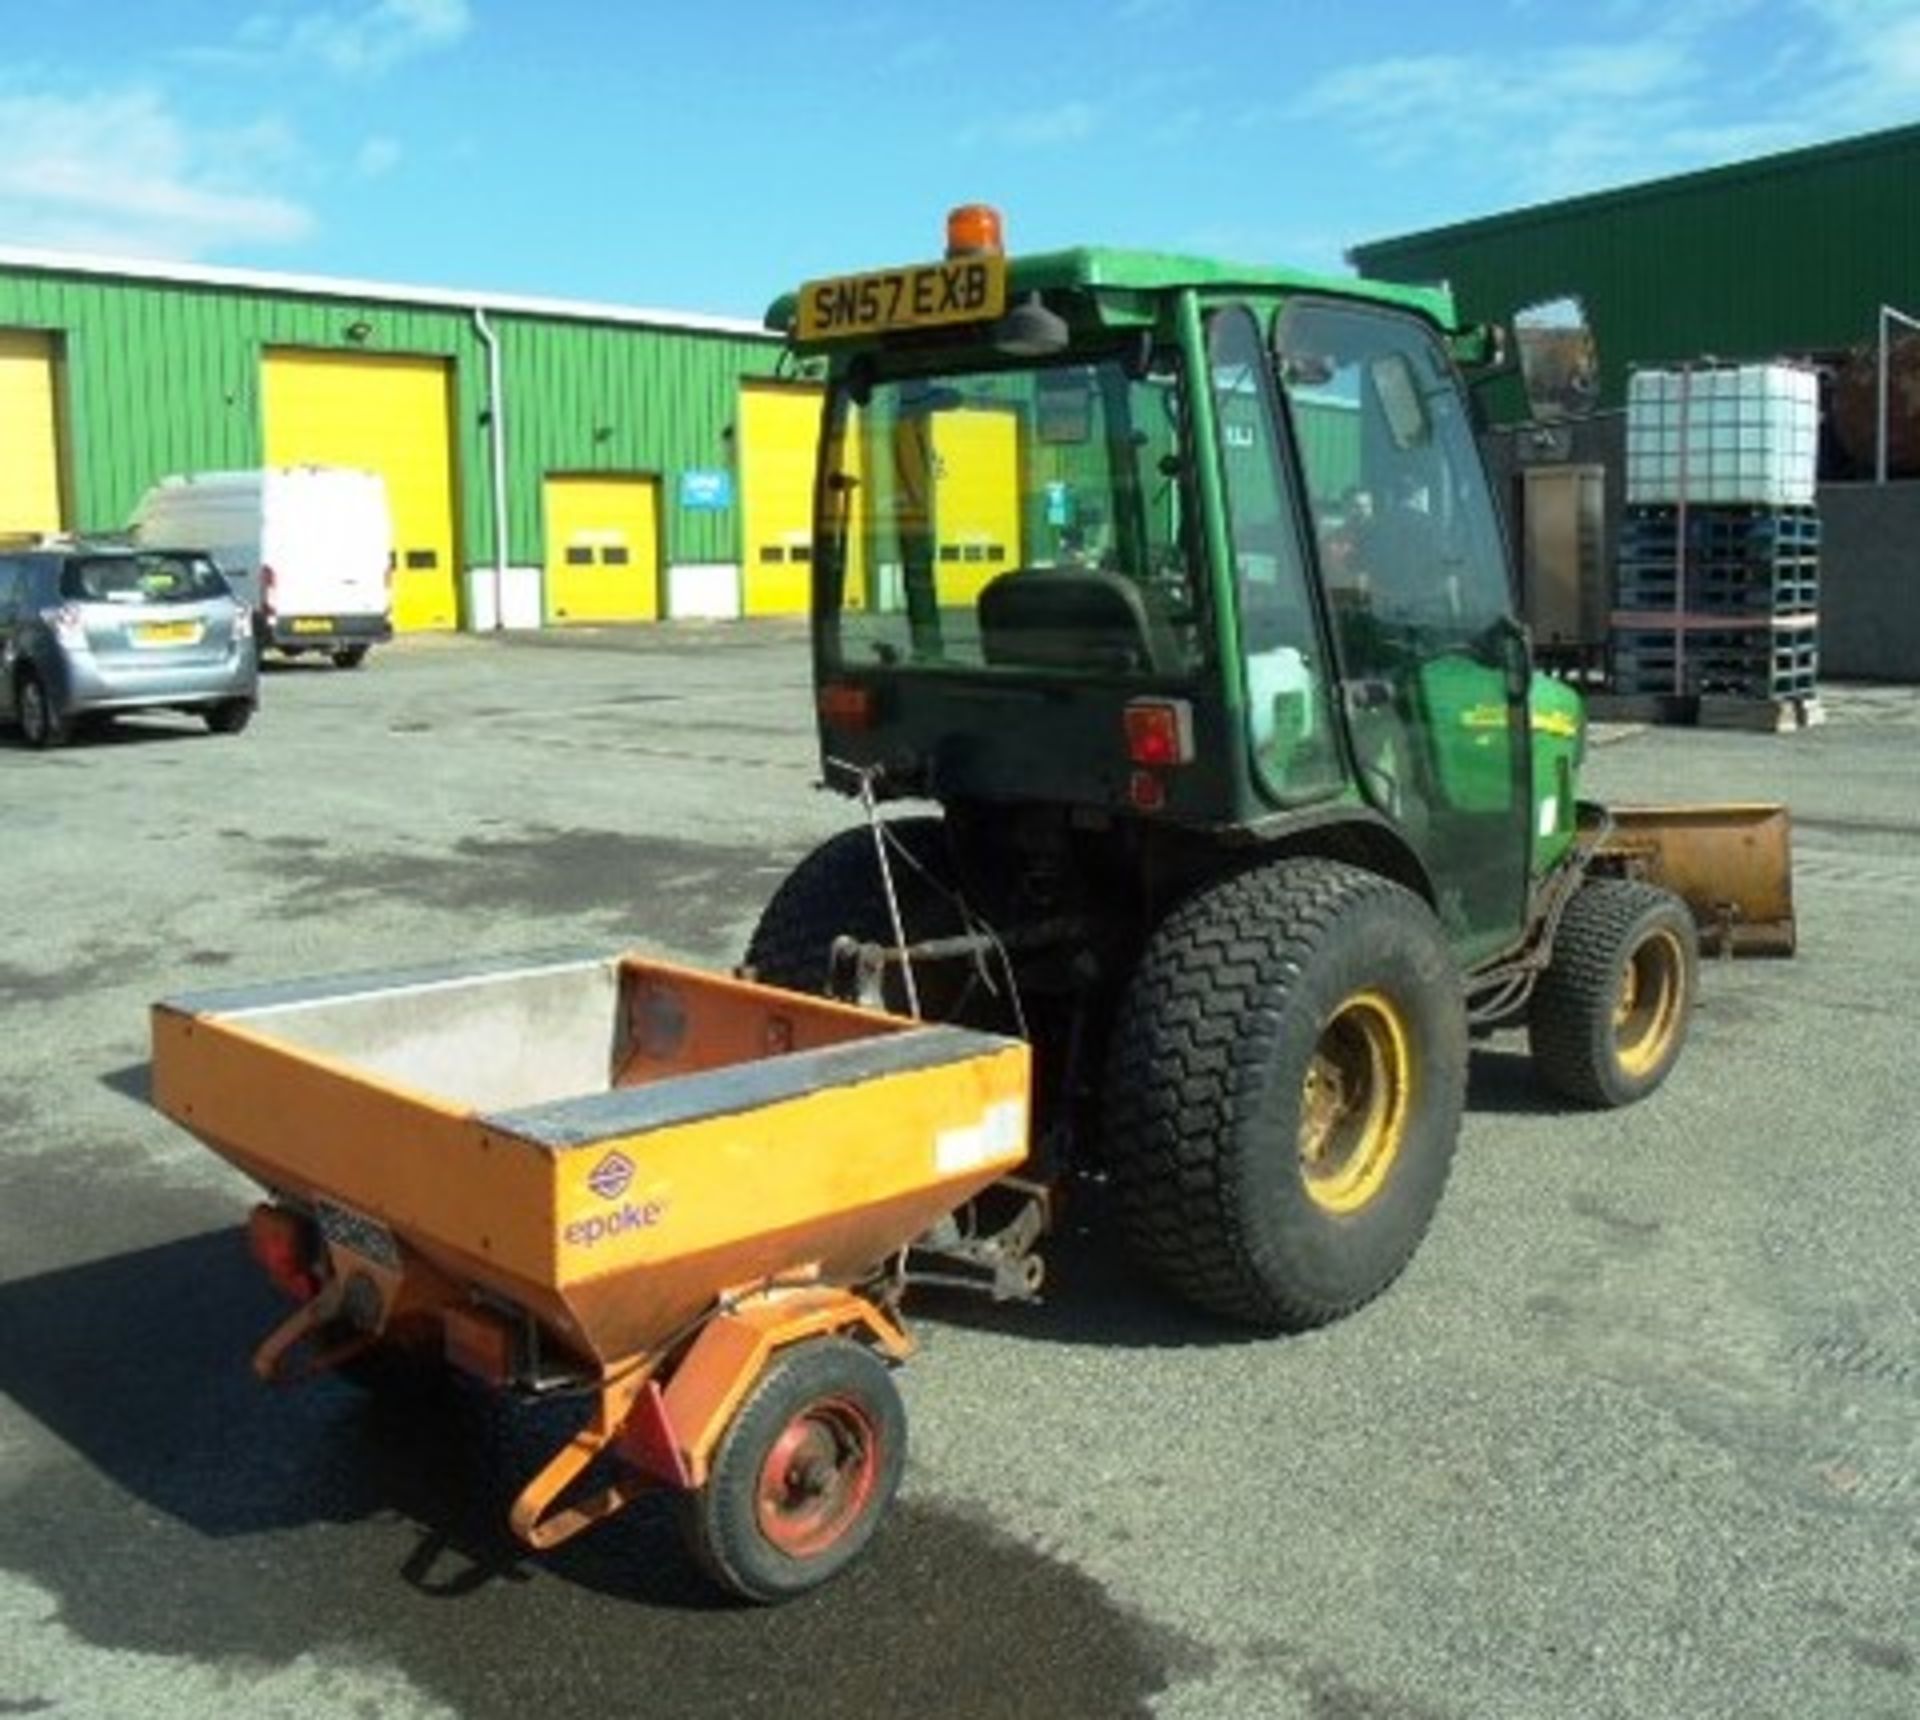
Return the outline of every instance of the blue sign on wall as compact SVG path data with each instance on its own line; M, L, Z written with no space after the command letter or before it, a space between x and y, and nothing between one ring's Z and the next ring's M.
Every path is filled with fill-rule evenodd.
M692 469L680 473L679 501L682 509L704 511L724 510L732 505L732 473L723 469Z

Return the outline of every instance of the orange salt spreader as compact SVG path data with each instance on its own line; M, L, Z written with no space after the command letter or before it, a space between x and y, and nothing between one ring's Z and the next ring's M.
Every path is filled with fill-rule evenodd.
M694 1554L721 1585L752 1601L777 1601L814 1588L860 1554L892 1499L904 1464L905 1417L889 1369L913 1347L897 1315L907 1245L1024 1161L1028 1145L1029 1049L1020 1040L879 1013L632 956L559 958L204 992L154 1006L154 1103L269 1192L248 1226L254 1258L298 1306L255 1353L255 1372L275 1382L336 1368L369 1384L445 1367L516 1395L584 1398L586 1422L525 1486L510 1511L515 1533L544 1549L615 1513L649 1486L677 1489ZM1036 1287L1040 1266L1030 1254L1013 1265L1024 1289Z

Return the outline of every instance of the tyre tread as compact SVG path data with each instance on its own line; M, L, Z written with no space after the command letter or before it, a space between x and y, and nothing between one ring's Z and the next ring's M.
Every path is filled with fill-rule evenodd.
M1245 1041L1268 1045L1279 1030L1283 1004L1338 919L1369 898L1413 898L1400 884L1348 864L1315 858L1286 861L1250 869L1190 898L1171 913L1151 939L1123 1006L1110 1053L1110 1091L1123 1084L1131 1102L1110 1110L1107 1144L1113 1163L1116 1213L1123 1234L1138 1256L1178 1295L1217 1315L1291 1330L1342 1318L1386 1288L1384 1283L1341 1303L1291 1299L1275 1291L1256 1269L1235 1192L1234 1125L1256 1106L1267 1072L1261 1058L1234 1054Z
M1554 1093L1588 1107L1613 1108L1652 1089L1657 1080L1623 1098L1611 1080L1601 1045L1611 1040L1611 1012L1624 948L1634 928L1656 911L1687 911L1670 892L1640 880L1602 877L1584 881L1569 904L1556 935L1550 964L1535 987L1528 1014L1530 1054L1537 1078ZM1691 964L1685 977L1689 1007L1694 979Z

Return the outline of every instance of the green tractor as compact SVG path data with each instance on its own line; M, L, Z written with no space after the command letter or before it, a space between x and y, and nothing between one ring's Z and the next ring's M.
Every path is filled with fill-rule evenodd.
M1695 999L1701 916L1733 917L1696 819L1689 854L1709 882L1692 905L1652 880L1666 856L1661 820L1640 814L1633 843L1577 792L1586 725L1577 693L1534 672L1462 370L1503 365L1500 331L1458 326L1447 292L1099 248L1007 257L994 211L971 205L952 214L943 260L807 284L767 316L826 378L812 551L812 632L821 752L827 783L864 800L870 818L812 852L776 891L753 934L745 964L768 982L1021 1033L1036 1046L1037 1090L1031 1175L923 1240L917 1255L1012 1296L1038 1287L1034 1245L1066 1188L1098 1183L1132 1252L1173 1291L1214 1314L1276 1331L1329 1323L1376 1297L1402 1271L1429 1225L1450 1170L1475 1029L1524 1021L1543 1086L1580 1106L1622 1106L1658 1088L1681 1053ZM880 814L893 801L935 803L937 813Z

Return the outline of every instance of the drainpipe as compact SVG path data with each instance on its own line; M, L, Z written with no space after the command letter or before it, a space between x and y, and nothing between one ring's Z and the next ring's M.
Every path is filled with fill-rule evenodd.
M488 322L484 307L477 303L471 308L475 331L487 354L489 444L490 448L492 533L494 542L493 607L495 631L504 629L504 586L507 568L509 522L506 463L506 415L499 342Z

